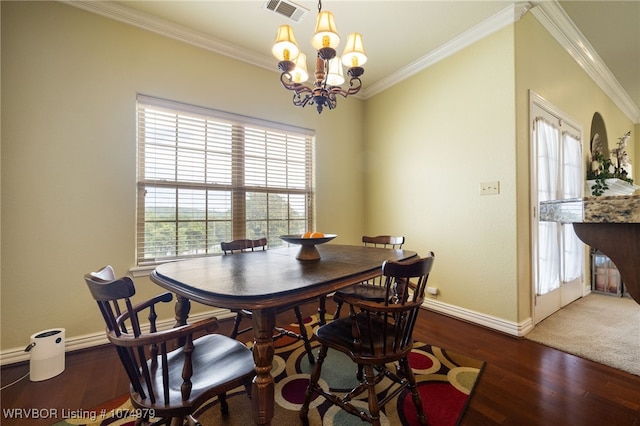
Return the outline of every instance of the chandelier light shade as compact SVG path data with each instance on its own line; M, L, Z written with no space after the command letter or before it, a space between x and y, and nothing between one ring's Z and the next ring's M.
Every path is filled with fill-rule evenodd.
M340 42L340 37L337 32L334 18L332 13L328 11L321 11L317 17L316 27L315 32L312 38L312 45L317 51L324 47L330 47L335 50L338 46Z
M344 74L343 73L341 59L336 57L328 61L329 63L328 73L326 77L327 84L333 86L339 86L345 82Z
M358 33L351 33L348 37L342 57L342 62L344 66L351 67L358 67L363 65L367 61L367 57L364 51L364 48L362 40L362 36Z
M281 25L278 29L276 40L272 49L273 54L279 61L286 61L295 59L299 54L299 49L295 40L292 28L288 25Z
M292 29L289 25L281 25L278 30L272 53L279 60L278 67L281 72L280 80L284 88L293 92L293 105L300 106L315 105L319 114L325 108L334 109L337 105L337 94L345 98L359 92L362 86L360 78L364 72L362 66L367 60L362 40L362 36L358 33L349 34L342 57L337 57L336 52L340 42L340 37L337 31L333 14L327 11L322 11L321 0L318 3L318 13L315 32L311 40L311 44L316 50L315 80L313 87L303 84L309 77L306 65L306 57L298 48ZM345 89L341 85L346 82L342 66L347 67L347 74L349 78L349 86Z
M307 70L306 57L304 53L300 52L298 56L294 61L295 67L293 71L291 72L293 81L296 83L304 83L309 79L309 75Z

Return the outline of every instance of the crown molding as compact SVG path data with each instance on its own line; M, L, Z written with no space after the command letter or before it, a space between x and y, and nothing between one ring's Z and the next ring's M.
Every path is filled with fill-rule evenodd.
M486 20L468 30L400 70L372 85L367 87L362 90L364 99L373 96L429 67L506 26L510 25L517 21L530 9L530 2L519 2L510 5Z
M111 1L79 0L57 0L62 3L121 22L131 25L186 43L226 56L272 71L277 71L270 56L258 54L250 50L220 40L189 28L154 17Z
M636 105L588 41L558 3L554 0L550 2L541 2L530 10L532 14L572 57L578 64L594 81L627 117L635 123L640 123L640 107Z

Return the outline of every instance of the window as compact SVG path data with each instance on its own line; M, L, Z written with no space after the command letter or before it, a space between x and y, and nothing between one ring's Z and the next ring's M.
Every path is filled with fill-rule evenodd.
M266 236L271 247L283 245L278 235L302 233L313 227L314 184L313 179L313 132L306 130L194 106L139 95L137 101L138 186L137 241L137 264L142 265L179 258L204 256L221 252L220 242L241 238L260 238Z

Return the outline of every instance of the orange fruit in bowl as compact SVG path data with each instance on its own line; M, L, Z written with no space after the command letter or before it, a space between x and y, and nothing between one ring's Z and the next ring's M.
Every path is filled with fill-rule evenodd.
M302 236L302 238L323 238L324 236L324 234L319 232L311 231L306 231Z

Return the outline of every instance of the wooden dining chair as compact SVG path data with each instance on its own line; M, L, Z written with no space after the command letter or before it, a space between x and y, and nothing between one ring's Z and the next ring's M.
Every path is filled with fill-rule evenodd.
M218 326L217 318L205 319L192 324L161 331L157 331L156 320L157 316L156 305L172 301L172 293L163 293L151 299L134 305L131 299L135 292L134 283L130 277L115 278L112 267L107 266L98 271L86 274L85 281L98 306L107 326L107 337L115 347L130 381L130 398L133 405L142 415L139 421L148 421L150 417L161 418L156 424L183 425L184 421L193 426L199 424L191 414L214 396L218 396L222 413L227 414L226 392L244 384L249 393L251 382L255 375L252 351L240 342L220 334L206 334L200 337L195 337L215 330ZM141 318L145 312L148 317L148 322Z
M289 310L293 310L300 330L300 334L283 327L276 327L273 340L286 336L299 340L302 340L310 363L314 364L315 360L306 328L299 306L279 308L275 314L282 313ZM267 238L261 238L256 240L246 239L240 239L229 242L222 242L221 247L225 255L250 251L261 250L265 250L267 245ZM252 326L240 329L241 322L245 318L250 319L252 314L250 310L239 309L231 311L236 313L233 329L230 336L235 339L238 335L252 330Z
M333 318L338 319L346 297L353 297L364 300L375 301L384 301L384 292L382 275L362 282L337 291L333 295L333 299L336 304L336 309ZM401 249L405 241L405 236L380 235L376 236L365 236L362 237L362 243L364 247L375 247L395 249ZM363 373L363 366L359 364L357 372L357 379L362 381ZM326 301L323 299L327 296L322 296L320 300L320 306L319 311L325 311ZM320 315L320 324L322 325L326 323L323 312Z
M334 319L339 318L341 309L344 302L344 297L347 295L351 297L358 297L367 300L379 300L383 292L381 289L382 282L380 276L337 291L333 295L333 299L336 304L336 309L334 315ZM405 236L378 235L380 236L363 236L362 239L363 246L368 247L376 247L396 249L401 249L405 241ZM324 314L326 303L323 296L320 300L320 323L325 324Z
M315 334L321 346L306 392L300 415L304 424L308 424L307 416L312 398L317 394L350 413L374 425L380 425L380 408L393 399L406 388L410 390L420 424L426 425L427 421L417 388L413 371L409 365L408 358L413 346L412 332L423 301L428 278L434 262L434 255L431 251L427 257L410 259L406 261L385 261L382 266L383 287L385 292L383 301L370 301L348 295L344 295L344 301L350 305L350 315L335 320L317 329ZM364 377L360 384L345 394L336 395L325 389L319 383L323 364L329 349L337 350L347 355L356 363L364 366ZM368 413L350 402L366 391L368 394ZM384 392L376 392L375 386L382 383L383 377L392 380Z

